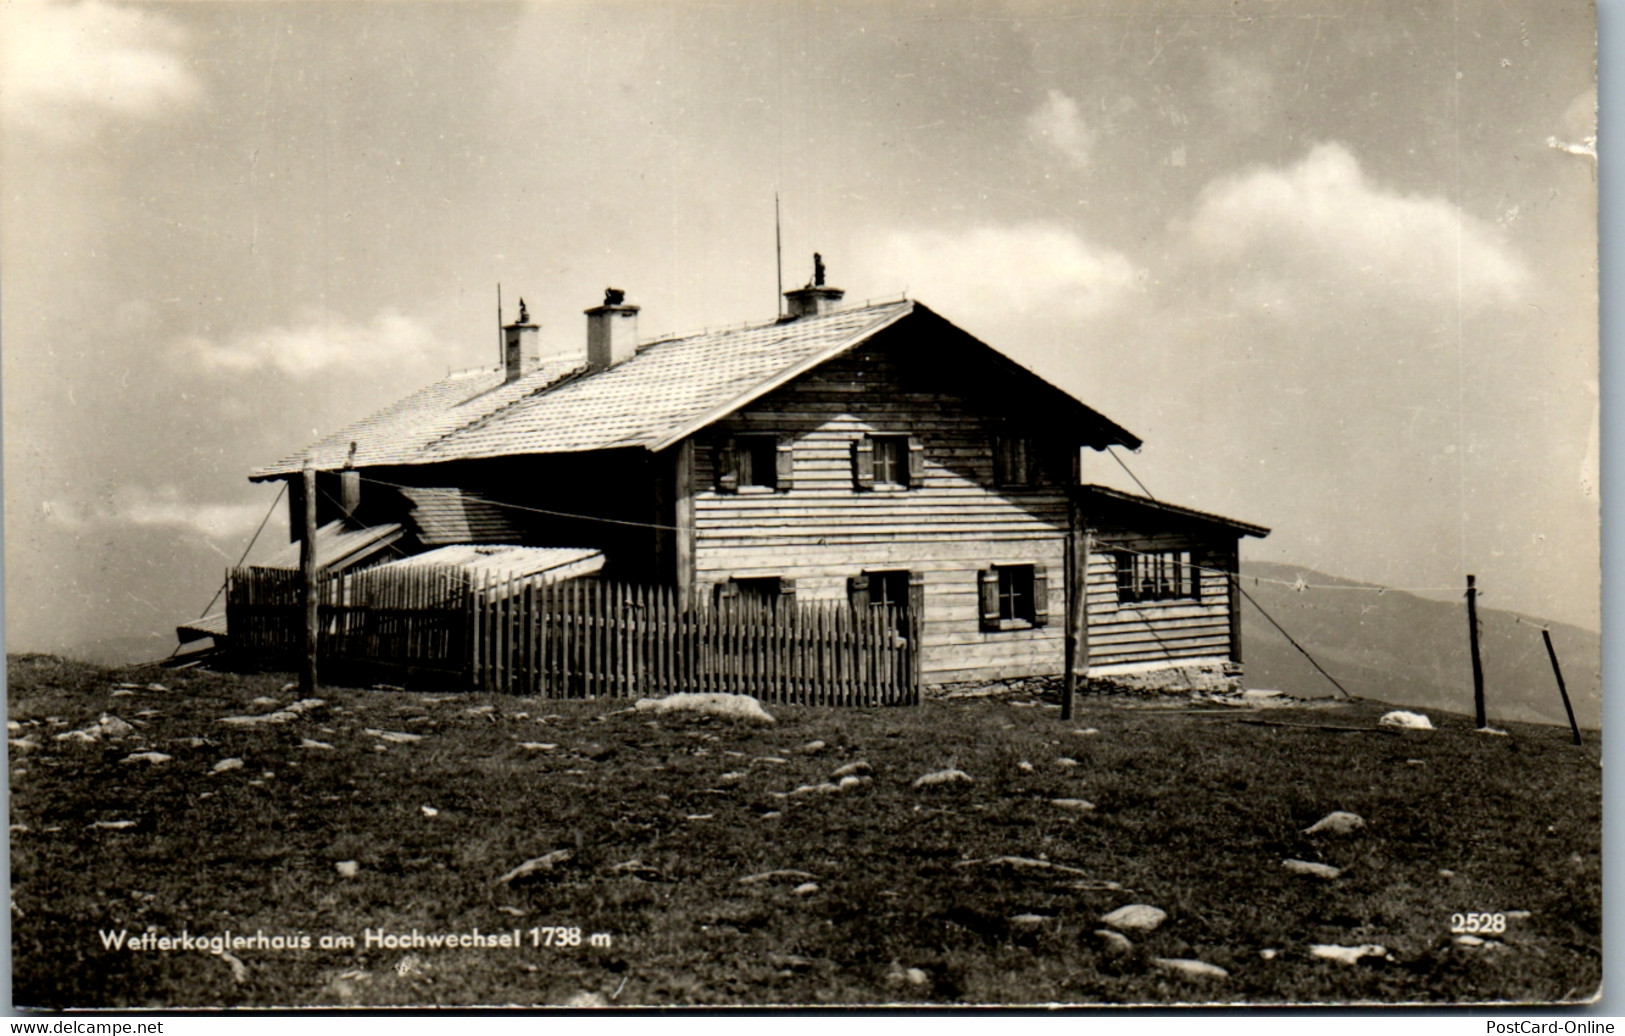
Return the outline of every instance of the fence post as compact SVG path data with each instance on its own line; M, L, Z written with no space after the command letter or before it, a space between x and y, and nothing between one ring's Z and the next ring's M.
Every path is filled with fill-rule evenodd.
M312 697L317 689L318 677L319 621L317 530L316 474L313 459L307 456L303 461L301 471L303 494L303 533L300 552L302 597L304 616L304 657L300 675L300 692L302 697Z
M1478 624L1476 612L1476 599L1477 593L1475 575L1469 574L1467 578L1466 600L1470 635L1470 645L1474 692L1476 726L1481 729L1487 726L1482 667L1480 652Z

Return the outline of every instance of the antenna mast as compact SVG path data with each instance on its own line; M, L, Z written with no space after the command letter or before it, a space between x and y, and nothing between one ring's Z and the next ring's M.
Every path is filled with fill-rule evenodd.
M505 362L505 343L502 328L502 307L500 281L497 284L497 324L499 347L499 352L498 359L499 365Z
M778 292L776 299L776 315L783 317L783 288L782 265L782 235L781 228L779 194L775 191L775 233L777 284Z

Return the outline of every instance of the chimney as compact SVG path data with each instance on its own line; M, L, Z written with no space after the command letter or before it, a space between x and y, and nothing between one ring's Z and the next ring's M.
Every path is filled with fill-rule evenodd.
M587 349L588 371L592 373L604 370L632 357L636 352L638 306L624 303L625 293L621 289L607 288L603 304L585 311L587 319Z
M522 297L519 302L519 313L516 322L503 327L505 383L510 383L518 379L526 369L536 364L540 358L539 325L530 323L525 303Z
M826 273L821 254L814 253L814 279L806 286L783 293L788 305L785 319L791 320L806 316L816 316L834 311L845 293L842 289L825 286Z

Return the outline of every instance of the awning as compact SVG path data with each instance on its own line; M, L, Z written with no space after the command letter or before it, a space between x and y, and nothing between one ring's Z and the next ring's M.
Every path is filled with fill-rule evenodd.
M404 533L402 525L393 523L361 528L350 528L342 521L334 521L318 528L316 540L318 566L329 573L341 572L373 557L400 539ZM299 543L293 543L284 548L269 561L256 567L298 569L301 563Z
M377 566L370 571L397 571L422 567L453 567L462 569L477 581L522 578L545 575L550 583L594 574L602 569L605 560L601 551L587 548L530 547L495 544L459 544L439 548Z

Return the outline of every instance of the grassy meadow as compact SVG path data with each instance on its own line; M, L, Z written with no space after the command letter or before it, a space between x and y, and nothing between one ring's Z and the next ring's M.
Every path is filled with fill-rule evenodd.
M1506 738L1473 732L1468 718L1434 712L1435 731L1378 730L1379 704L1269 710L1086 697L1069 724L1034 685L900 709L838 710L768 705L775 725L628 709L629 703L322 687L320 706L298 706L287 675L100 668L43 656L9 658L13 1002L33 1008L336 1005L1084 1004L1561 1001L1592 997L1601 981L1600 745L1572 746L1563 728L1514 725ZM520 933L517 946L365 945L366 932L407 935ZM1155 906L1167 915L1156 929L1101 937L1103 915L1129 903ZM155 948L184 931L189 938L262 933L283 948ZM1366 826L1343 836L1303 833L1335 809L1361 815ZM1504 929L1461 941L1451 915L1500 914ZM1351 964L1315 956L1314 946L1381 946ZM1332 865L1336 878L1289 873L1287 859ZM952 768L970 778L917 788L918 777ZM1224 973L1188 974L1166 960L1200 961ZM285 722L225 723L285 711Z

